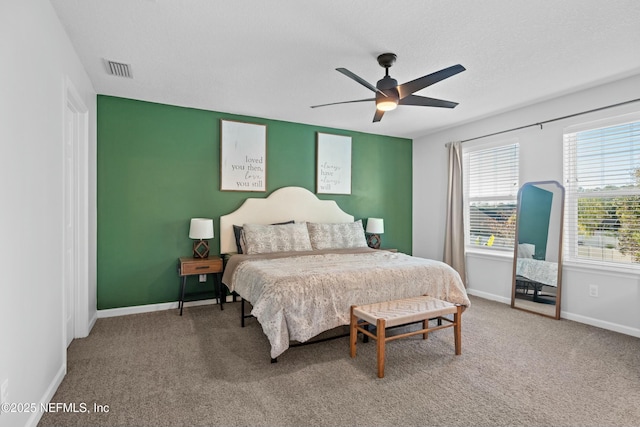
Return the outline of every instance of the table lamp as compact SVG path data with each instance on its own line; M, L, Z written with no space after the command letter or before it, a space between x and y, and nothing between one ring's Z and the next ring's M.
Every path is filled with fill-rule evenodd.
M368 246L374 249L380 249L381 239L380 234L384 234L384 223L383 219L379 218L368 218L366 228L366 232L368 235L367 242Z
M189 238L198 240L193 242L193 254L194 258L208 258L209 254L209 245L206 239L210 239L214 237L213 219L204 218L192 218L190 223Z

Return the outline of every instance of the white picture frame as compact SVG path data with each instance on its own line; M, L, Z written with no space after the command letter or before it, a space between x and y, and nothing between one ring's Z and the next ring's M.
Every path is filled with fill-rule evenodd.
M351 195L351 190L352 145L352 140L350 136L338 135L317 132L316 159L316 194L340 194Z
M266 170L267 166L266 151L266 125L255 124L229 120L221 119L220 160L220 191L266 192Z

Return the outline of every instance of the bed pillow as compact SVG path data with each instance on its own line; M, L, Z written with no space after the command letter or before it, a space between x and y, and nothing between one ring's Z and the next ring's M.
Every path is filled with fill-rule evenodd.
M367 247L367 244L361 219L357 221L348 223L307 223L311 245L314 250Z
M524 243L520 243L518 244L517 253L517 257L520 258L533 258L535 253L535 245L533 244Z
M243 224L243 232L245 244L245 254L259 254L276 252L295 251L311 251L312 249L306 224L307 223L298 223L279 225L269 225L247 224Z
M242 254L245 253L245 245L243 231L243 226L233 225L234 236L238 254ZM292 224L296 221L293 220L284 222L271 224L272 225L279 225Z

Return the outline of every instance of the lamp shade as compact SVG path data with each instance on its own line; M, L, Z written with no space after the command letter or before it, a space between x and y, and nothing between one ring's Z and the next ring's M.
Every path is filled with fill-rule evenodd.
M370 218L367 220L366 231L367 233L374 234L383 234L384 232L384 223L383 219L379 218Z
M209 239L214 237L213 219L203 218L192 218L190 223L189 238L194 239Z

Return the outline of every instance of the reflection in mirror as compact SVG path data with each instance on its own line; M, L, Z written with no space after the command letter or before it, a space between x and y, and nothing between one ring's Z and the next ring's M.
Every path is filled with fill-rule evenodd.
M560 315L562 238L564 195L564 189L557 181L527 182L519 189L516 216L516 232L514 252L513 280L511 306L520 309L559 319Z

